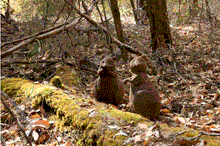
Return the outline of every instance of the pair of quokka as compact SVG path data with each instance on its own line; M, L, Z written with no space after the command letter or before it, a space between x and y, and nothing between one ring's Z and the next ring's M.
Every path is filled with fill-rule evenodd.
M130 68L132 72L132 77L129 78L124 80L124 83L130 82L130 88L129 107L135 112L143 116L152 120L156 120L160 117L159 116L161 105L158 89L154 86L147 74L146 72L146 68L145 61L142 56L139 56L132 59L130 63ZM118 106L118 105L123 103L124 89L123 84L118 78L117 72L115 67L115 63L112 57L107 56L100 62L100 66L97 73L99 77L96 79L94 87L94 96L96 100L101 102L108 103Z

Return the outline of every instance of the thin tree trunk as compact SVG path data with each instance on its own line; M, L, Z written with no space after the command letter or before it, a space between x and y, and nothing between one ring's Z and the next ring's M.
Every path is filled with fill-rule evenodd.
M112 13L114 19L115 29L116 27L117 36L120 41L124 43L125 41L123 34L123 30L121 22L119 9L118 6L118 0L110 0L110 5ZM128 52L124 49L122 47L121 52L122 55L121 56L123 60L127 62L128 58Z
M149 10L150 26L152 43L151 45L154 52L157 48L162 47L166 47L166 45L167 43L172 44L172 40L171 33L168 20L168 14L167 9L166 0L146 0L146 4L147 4Z
M136 24L138 24L138 20L136 10L134 3L134 0L130 0L130 1L132 8L135 20Z

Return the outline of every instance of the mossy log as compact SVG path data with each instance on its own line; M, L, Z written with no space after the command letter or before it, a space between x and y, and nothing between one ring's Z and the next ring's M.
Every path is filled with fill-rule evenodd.
M53 86L36 83L26 80L19 78L8 78L1 81L1 90L8 94L10 96L14 98L18 102L23 102L27 100L32 102L33 107L39 107L40 105L44 105L45 111L50 113L49 120L54 120L57 128L64 131L68 131L72 134L69 134L76 139L76 145L123 145L126 140L130 138L129 133L128 136L117 134L121 130L126 126L130 125L137 126L138 123L144 123L148 125L154 124L151 122L137 114L122 111L113 106L102 103L97 102L93 99L89 98L82 98L81 96L75 95L73 91L70 96L62 90L57 88ZM171 127L164 124L160 124L161 130L165 135L186 130L186 127ZM204 136L204 139L210 142L215 144L220 143L220 140L215 137ZM193 132L186 132L184 137L190 137L186 135L196 136L199 132L198 131L187 129ZM116 125L122 129L115 129L109 128L109 125Z

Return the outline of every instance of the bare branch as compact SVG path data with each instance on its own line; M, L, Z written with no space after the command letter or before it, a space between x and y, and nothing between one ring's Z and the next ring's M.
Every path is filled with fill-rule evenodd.
M1 99L2 103L5 107L8 112L9 112L13 119L16 123L19 128L23 134L30 146L32 145L30 140L27 136L23 128L22 127L13 113L10 109L9 107L5 102L4 96L5 97L7 97L7 93L6 95L1 89L1 96L2 94Z

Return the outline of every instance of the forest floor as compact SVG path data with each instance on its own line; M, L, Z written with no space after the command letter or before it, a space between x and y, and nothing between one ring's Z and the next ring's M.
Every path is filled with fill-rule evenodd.
M161 64L152 59L157 69L158 74L154 75L148 70L149 76L158 87L160 91L161 102L163 106L161 110L161 120L155 123L151 122L140 116L115 107L94 101L92 89L96 76L87 73L82 70L78 71L66 65L62 65L57 70L56 75L60 77L63 85L61 89L54 87L46 82L39 81L34 83L26 80L11 78L3 79L1 83L1 90L7 93L11 98L5 98L6 102L19 120L28 136L35 144L50 145L160 145L218 145L220 136L220 35L219 22L211 22L197 19L188 24L183 24L176 26L171 26L174 50L170 50L163 54ZM70 47L69 39L62 33L53 38L46 39L42 46L42 50L46 50L51 49L52 57L57 56L59 46L73 55L75 51L78 60L82 60L86 56L100 60L102 55L109 51L106 44L106 40L100 39L102 34L93 33L91 39L84 33L80 34L71 29L73 41L80 44L74 48ZM122 17L125 37L132 43L131 46L151 56L150 41L150 31L149 24L141 25L135 25L130 17ZM1 121L3 140L6 145L23 145L26 141L12 116L8 112L1 102ZM13 36L5 38L9 41L37 32L41 29L35 24L40 24L42 20L37 20L39 23L32 22L21 24L20 32ZM130 76L129 64L120 60L117 67L121 79ZM2 75L6 76L15 72L21 69L21 64L12 66L2 67ZM87 79L86 86L82 86L82 74ZM25 46L30 50L36 48L36 44ZM125 98L128 98L129 90L127 85ZM26 69L34 68L35 64L26 66ZM10 45L2 50L10 48L13 45ZM86 46L90 40L91 46ZM69 60L76 61L70 57ZM111 34L115 35L114 30ZM98 60L94 63L99 64ZM175 57L171 57L173 53Z

